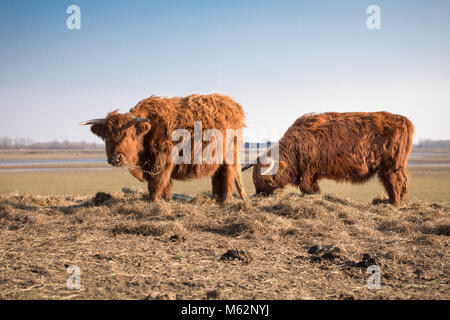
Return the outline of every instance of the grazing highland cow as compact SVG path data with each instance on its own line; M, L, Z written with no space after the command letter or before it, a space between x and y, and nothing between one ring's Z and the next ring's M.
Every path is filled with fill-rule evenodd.
M257 159L257 163L254 165L253 178L257 193L271 194L276 189L290 184L298 186L302 193L311 194L320 192L318 181L323 178L354 183L363 183L370 179L373 175L377 173L389 196L389 203L399 205L408 193L408 182L407 161L412 145L412 138L414 130L412 123L405 117L384 112L374 112L372 113L337 113L309 114L297 119L294 123L286 132L278 144L279 159L274 159L271 149ZM276 174L267 175L271 173L278 167ZM248 164L243 170L253 166Z
M172 179L183 180L205 176L212 176L212 191L219 201L223 201L231 197L234 183L242 199L247 200L243 189L239 161L240 146L233 135L232 145L226 146L227 141L223 141L224 147L212 150L212 157L223 154L230 151L234 157L231 161L207 161L203 158L195 158L203 148L210 150L213 142L219 143L218 136L226 136L228 129L238 131L244 127L244 115L241 106L228 97L216 94L210 95L192 95L187 97L161 98L153 96L140 102L127 113L120 114L116 111L109 113L105 119L97 119L80 123L84 125L92 125L91 131L105 141L107 158L109 163L114 166L127 167L132 175L141 181L148 183L148 188L150 201L157 201L160 196L167 200L171 199L171 191ZM181 152L187 161L175 164L173 150L177 151L176 147L182 143L184 147ZM174 137L173 132L181 132L194 137L194 143L191 143L191 137L186 141L179 142L180 135ZM195 141L195 135L200 136L200 141ZM206 136L211 136L208 141L204 141ZM217 135L210 134L213 130Z

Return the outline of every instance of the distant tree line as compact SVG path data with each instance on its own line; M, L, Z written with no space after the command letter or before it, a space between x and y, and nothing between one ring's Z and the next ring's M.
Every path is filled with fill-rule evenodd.
M65 150L69 149L78 150L103 150L105 145L97 143L90 143L85 141L73 142L67 140L61 141L54 140L49 142L36 142L29 138L18 138L0 137L0 150L15 150L24 149L41 150L45 149L52 150ZM414 148L450 148L450 140L436 140L427 139L418 141L414 146ZM244 142L244 148L266 148L275 144L274 142L256 143Z
M104 144L90 143L85 141L77 142L72 142L67 140L61 141L54 140L49 142L36 142L31 139L27 138L17 138L13 139L8 137L0 137L0 149L5 150L18 150L22 149L41 150L66 150L70 149L77 150L91 150L104 149Z
M426 140L420 140L416 145L415 143L414 148L450 148L450 140L438 140L424 139Z

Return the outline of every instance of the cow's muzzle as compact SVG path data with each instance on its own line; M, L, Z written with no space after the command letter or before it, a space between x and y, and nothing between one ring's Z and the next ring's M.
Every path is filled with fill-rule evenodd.
M116 166L120 165L122 161L123 157L123 155L115 152L109 157L108 161L111 165Z

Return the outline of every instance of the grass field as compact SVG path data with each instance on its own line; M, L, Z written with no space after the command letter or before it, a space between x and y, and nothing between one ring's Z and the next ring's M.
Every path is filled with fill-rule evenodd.
M109 168L102 170L66 170L35 172L0 172L0 194L17 193L28 193L42 195L58 194L93 195L98 191L111 192L120 192L125 187L138 190L146 190L147 186L133 177L125 170ZM450 167L410 167L410 187L409 200L438 201L450 201ZM363 185L353 185L324 180L320 184L322 192L335 194L342 197L362 201L371 201L374 197L384 195L384 190L376 177L368 183ZM211 187L210 178L185 182L175 181L173 191L177 193L193 196L199 193L210 191ZM244 186L249 194L255 193L252 181L251 170L244 173ZM294 187L288 187L287 192L299 192Z
M140 190L146 190L146 186L134 178L125 170L110 168L107 163L40 163L36 164L24 162L15 165L1 164L1 161L24 160L44 161L49 160L92 159L104 159L105 155L103 150L83 151L76 150L58 151L46 150L40 151L25 150L21 151L0 151L0 194L17 193L28 193L42 195L60 194L91 195L98 191L111 192L121 192L123 187ZM409 200L440 201L450 201L450 151L445 149L419 149L410 157L410 191ZM361 201L370 201L376 196L381 196L385 192L376 178L370 182L361 186L356 186L348 184L339 184L325 180L320 183L323 192ZM174 182L174 192L192 196L210 190L210 178L186 182ZM251 172L245 172L244 177L245 186L248 193L254 193L254 188L251 179ZM299 192L294 188L287 188L287 192ZM22 171L7 170L13 169Z
M0 299L336 299L450 299L450 279L448 275L450 264L450 166L410 166L410 192L407 201L400 208L385 204L373 205L371 199L385 197L383 189L376 179L367 184L359 186L322 181L322 195L302 196L292 186L270 197L251 196L248 207L236 198L219 206L210 196L210 179L174 183L174 193L190 195L193 199L182 199L149 203L146 199L146 186L135 179L126 171L112 168L83 170L72 164L55 171L21 172L0 171ZM79 266L81 273L81 290L68 290L66 283L69 276L65 269L71 265ZM377 291L366 287L368 265L377 265L381 270L381 286ZM254 194L250 171L244 174L244 186L249 194ZM220 260L228 250L243 250L236 260ZM72 158L81 155L38 155L39 159ZM307 253L317 243L323 247L316 253ZM9 154L2 159L17 159L17 155ZM37 159L24 153L19 158ZM122 193L123 187L134 191ZM94 197L98 191L107 192ZM88 155L96 159L100 154ZM446 158L434 154L433 158Z

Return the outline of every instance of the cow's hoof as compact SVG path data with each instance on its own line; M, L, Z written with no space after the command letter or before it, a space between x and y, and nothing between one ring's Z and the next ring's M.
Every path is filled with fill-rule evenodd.
M377 199L373 199L372 203L373 205L388 204L390 203L388 199L383 199L375 198Z

